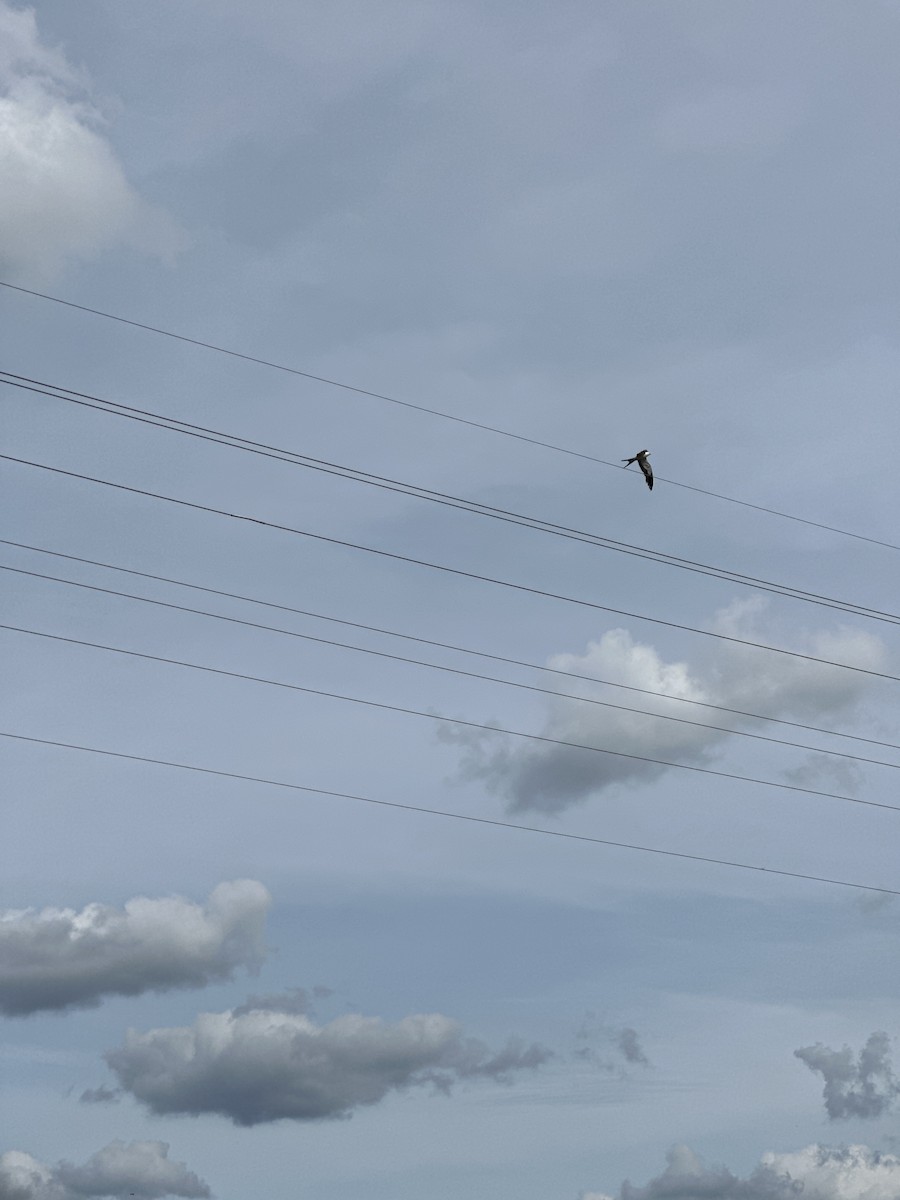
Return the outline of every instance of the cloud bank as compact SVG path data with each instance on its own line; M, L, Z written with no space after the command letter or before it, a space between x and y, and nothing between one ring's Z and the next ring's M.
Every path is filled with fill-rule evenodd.
M123 1045L104 1056L122 1088L157 1114L219 1114L244 1127L281 1120L311 1121L347 1117L357 1108L377 1103L390 1093L428 1084L446 1093L459 1081L481 1078L507 1082L520 1070L537 1067L551 1056L548 1049L511 1040L497 1053L463 1032L458 1022L439 1014L414 1014L394 1023L353 1013L319 1026L303 1012L245 1008L199 1015L192 1026L155 1029L143 1034L129 1030Z
M819 1044L795 1050L795 1055L824 1080L823 1096L828 1116L833 1120L852 1117L869 1118L881 1116L889 1109L900 1092L900 1085L893 1072L890 1055L890 1039L885 1032L873 1032L856 1058L848 1045L837 1051Z
M14 1016L98 1005L105 995L135 996L149 991L202 987L215 980L229 979L239 966L253 969L265 955L263 936L265 917L272 898L262 884L249 879L218 884L204 906L179 897L153 899L140 897L129 900L121 910L93 902L79 912L72 909L0 910L0 1014Z
M707 712L666 698L675 697L812 723L853 709L872 684L864 675L733 645L718 649L714 666L704 671L685 662L665 661L653 646L636 641L625 629L613 629L591 644L583 655L560 654L547 661L552 668L662 693L661 697L628 694L585 683L582 691L592 698L637 707L652 713L714 723L729 729L766 732L765 724L723 712ZM552 745L524 745L496 733L468 731L442 734L442 738L463 747L462 775L483 781L492 791L505 797L512 812L560 813L611 786L652 782L670 769L659 764ZM728 736L724 732L561 699L552 699L541 735L559 740L609 748L627 754L703 766ZM886 657L881 641L870 635L849 629L810 634L803 649L811 655L877 669ZM719 612L713 624L717 632L767 641L754 627L755 619L766 609L766 601L749 600Z
M101 115L85 96L83 81L60 53L41 44L33 10L16 8L0 0L0 212L0 269L17 280L38 282L52 279L68 259L87 259L112 246L124 245L167 259L184 246L183 236L164 213L142 199L126 178L111 146L102 133Z
M724 1166L707 1166L687 1146L677 1146L669 1153L667 1170L643 1187L636 1187L626 1181L615 1196L594 1192L583 1193L581 1200L799 1200L896 1200L900 1193L900 1158L880 1153L860 1144L838 1149L812 1145L796 1152L764 1154L749 1178L741 1180Z
M64 1161L50 1168L23 1151L10 1151L0 1156L0 1200L98 1200L102 1197L134 1196L143 1200L157 1200L171 1196L195 1200L212 1196L209 1186L182 1163L168 1160L168 1144L158 1141L131 1142L113 1141L80 1166Z

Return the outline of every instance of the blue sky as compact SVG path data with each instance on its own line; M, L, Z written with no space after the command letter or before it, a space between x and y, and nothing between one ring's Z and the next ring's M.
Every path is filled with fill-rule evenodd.
M140 5L0 2L0 280L589 456L582 459L0 288L1 369L512 511L891 613L896 580L896 483L899 175L895 117L900 8L894 3L679 0L679 4L313 0ZM900 1184L892 1045L900 1030L896 903L888 897L6 739L0 862L0 1200L120 1196L542 1200L775 1199L801 1179L811 1200L897 1200ZM3 544L0 564L701 722L712 716L684 699L765 716L715 715L726 727L900 764L900 750L798 730L783 721L896 743L898 654L888 624L652 563L178 435L3 385L4 454L626 611L864 668L852 672L372 555L4 461L0 475L6 540L316 613L305 617ZM565 832L899 890L894 811L541 743L2 630L2 731ZM2 623L484 724L890 805L898 804L893 769L543 695L3 571ZM644 696L328 623L327 616L663 693ZM676 486L684 483L864 536L858 539ZM649 447L657 485L608 465Z

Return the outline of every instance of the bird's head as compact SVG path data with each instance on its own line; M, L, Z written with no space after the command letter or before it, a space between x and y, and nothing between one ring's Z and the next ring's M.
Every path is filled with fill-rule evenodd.
M645 449L639 452L639 456L644 457L649 457L650 453L649 451Z

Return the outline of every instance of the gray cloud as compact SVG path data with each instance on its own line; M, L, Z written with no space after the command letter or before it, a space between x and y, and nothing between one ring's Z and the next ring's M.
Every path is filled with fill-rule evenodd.
M900 1083L894 1075L890 1055L890 1039L885 1032L873 1032L855 1059L851 1047L845 1046L840 1050L833 1050L820 1043L796 1050L795 1055L815 1073L820 1074L824 1080L823 1096L828 1114L832 1120L855 1117L870 1118L880 1116L889 1109L900 1092Z
M599 1192L584 1192L580 1200L795 1200L802 1196L803 1200L895 1200L900 1193L900 1158L882 1154L861 1144L835 1149L814 1145L795 1152L765 1154L748 1178L741 1180L724 1166L706 1166L687 1146L677 1146L669 1153L667 1170L643 1187L636 1187L626 1181L615 1197Z
M630 1065L651 1066L650 1062L643 1050L637 1031L631 1027L615 1027L598 1020L594 1012L588 1011L585 1015L575 1034L576 1040L579 1044L575 1051L575 1057L607 1071L618 1071L624 1075L621 1060Z
M212 1196L209 1186L182 1163L168 1160L168 1144L158 1141L131 1142L112 1141L81 1166L64 1161L50 1168L23 1151L10 1151L0 1156L0 1200L90 1200L94 1198L134 1196L143 1200L160 1200L164 1197L173 1196L194 1200Z
M0 912L0 1012L8 1016L21 1016L43 1011L95 1006L107 995L136 995L149 991L202 987L214 980L229 979L240 965L253 969L264 957L263 930L270 897L263 885L250 879L219 884L203 906L179 897L130 899L121 910L95 903L81 909L8 910Z
M616 1038L616 1045L622 1055L628 1063L643 1065L649 1065L649 1061L641 1046L637 1032L632 1028L626 1027L620 1030Z
M88 99L83 81L60 54L40 43L33 10L15 8L0 0L0 122L5 130L0 149L0 207L5 215L0 236L0 266L7 272L32 279L51 278L69 258L86 259L113 245L126 245L168 258L184 245L184 238L165 214L143 200L130 185L108 141L99 131L102 119Z
M668 700L670 696L796 719L813 720L853 709L871 685L864 676L800 660L769 656L736 645L718 650L714 669L703 671L684 662L666 662L652 646L635 641L627 631L616 628L589 645L584 655L560 654L547 661L550 667L663 693L663 697L625 694L585 683L584 695L634 706L653 713L715 723L733 730L751 726L747 720L724 713L708 714ZM462 747L461 772L464 777L479 780L507 799L510 810L558 813L611 786L651 782L669 769L656 763L557 746L523 745L501 735L479 731L443 732L442 739ZM726 738L726 733L565 700L551 700L541 735L559 740L611 748L627 754L703 766ZM885 659L879 639L853 630L814 633L805 640L811 654L868 667L878 667ZM755 619L766 609L765 601L752 600L735 604L717 614L713 628L734 636L753 637ZM765 730L758 722L751 722L753 730Z
M79 1103L90 1104L109 1104L118 1102L121 1096L121 1089L110 1088L104 1084L96 1088L87 1089L80 1094L79 1099Z
M350 1116L357 1107L379 1103L388 1093L426 1084L446 1093L460 1080L487 1078L506 1082L522 1069L535 1068L551 1057L548 1049L511 1040L498 1053L465 1034L457 1022L439 1014L411 1015L393 1024L353 1013L319 1026L303 1013L243 1007L239 1010L200 1014L191 1027L155 1029L143 1034L129 1030L123 1045L104 1056L122 1087L155 1113L217 1113L244 1127L284 1119L310 1121Z

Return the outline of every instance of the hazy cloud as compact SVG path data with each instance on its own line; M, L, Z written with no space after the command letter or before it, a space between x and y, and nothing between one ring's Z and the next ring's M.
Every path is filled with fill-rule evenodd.
M713 723L726 728L765 731L765 725L725 713L687 707L665 697L695 700L778 717L811 720L851 710L871 685L865 676L802 660L763 655L749 648L729 646L718 649L714 667L704 669L681 661L665 661L653 646L636 641L625 629L613 629L591 644L583 655L561 654L547 660L550 667L662 693L662 697L623 693L587 683L581 689L587 696L668 716ZM669 769L656 763L551 745L524 745L497 733L468 731L442 734L443 739L463 747L462 775L481 780L508 800L511 810L557 813L610 786L652 781ZM541 735L559 740L609 748L631 755L703 766L728 735L709 729L561 699L552 699ZM852 630L812 633L805 642L811 654L876 669L884 660L883 644L875 637ZM767 602L750 599L718 612L713 627L723 633L766 640L754 627Z
M111 146L103 134L100 115L87 98L82 80L69 66L61 54L41 44L33 10L16 8L0 0L0 210L4 213L0 235L0 268L22 279L41 280L52 276L68 258L86 259L111 246L125 244L154 255L170 256L183 246L183 236L165 214L142 199L127 180Z
M835 1149L813 1145L794 1153L766 1153L748 1178L740 1179L724 1166L707 1166L687 1146L677 1146L669 1153L667 1170L643 1187L636 1187L626 1181L615 1196L597 1192L583 1192L581 1200L795 1200L802 1195L802 1200L895 1200L900 1193L900 1158L880 1153L860 1144Z
M160 1200L171 1195L193 1200L212 1196L209 1186L182 1163L168 1160L168 1144L158 1141L131 1142L113 1141L80 1166L64 1161L50 1168L23 1151L10 1151L0 1156L0 1200L89 1200L93 1198L134 1196L146 1200Z
M850 1046L845 1046L840 1050L833 1050L820 1043L796 1050L795 1055L815 1073L820 1074L824 1080L823 1098L830 1119L878 1117L888 1110L900 1092L900 1085L893 1072L890 1055L891 1040L885 1032L873 1032L862 1049L855 1058Z
M250 879L218 884L204 906L179 897L131 899L121 910L93 902L82 909L0 910L0 1012L8 1016L22 1016L41 1011L96 1006L105 995L136 995L149 991L202 987L213 981L230 978L238 966L253 968L264 958L263 930L270 897L263 885Z
M393 1024L353 1013L319 1026L303 1013L243 1007L239 1010L200 1014L191 1027L155 1029L143 1034L129 1030L123 1045L105 1055L121 1086L155 1113L220 1113L243 1127L283 1119L310 1121L350 1116L357 1107L376 1104L390 1092L428 1084L446 1093L459 1080L486 1078L507 1082L517 1071L538 1066L550 1057L548 1049L511 1040L496 1053L476 1039L466 1037L457 1022L439 1014L411 1015Z
M115 1088L110 1088L104 1084L96 1088L87 1089L80 1094L79 1099L79 1103L90 1104L96 1104L117 1103L121 1096L121 1089Z
M251 994L245 1003L232 1010L232 1015L236 1017L256 1011L265 1011L296 1015L309 1014L312 1006L310 994L304 988L289 988L283 993Z
M620 1030L616 1038L616 1045L622 1055L628 1063L643 1065L649 1065L649 1061L641 1046L637 1032L632 1028L626 1027Z
M618 1071L623 1074L622 1063L633 1065L649 1066L650 1062L643 1050L637 1031L630 1027L619 1027L611 1026L599 1020L594 1012L588 1011L585 1015L575 1034L577 1045L575 1057L607 1071Z

